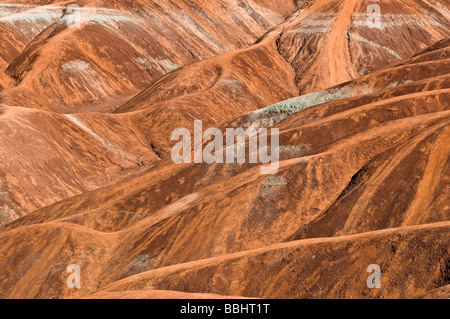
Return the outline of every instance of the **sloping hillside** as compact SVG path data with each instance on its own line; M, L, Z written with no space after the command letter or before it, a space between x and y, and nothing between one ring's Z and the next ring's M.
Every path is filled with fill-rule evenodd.
M442 0L383 1L380 28L368 27L367 2L358 0L297 2L243 1L226 0L209 5L195 1L165 1L164 5L143 1L79 2L79 6L104 9L104 19L91 14L80 29L66 29L60 16L37 32L25 24L10 27L16 19L34 14L30 4L7 6L11 12L0 19L0 28L9 26L10 38L0 53L6 76L0 78L0 200L0 298L449 298L450 276L450 20L448 4ZM171 131L184 127L193 132L194 120L202 119L204 128L279 128L279 170L273 175L262 175L258 164L243 163L173 164ZM82 268L82 289L68 289L66 266L76 264ZM368 265L378 264L383 272L381 289L369 289L366 284ZM65 66L79 74L68 76L58 68L69 52L72 63ZM181 67L169 71L152 60L165 59ZM147 59L149 69L142 69L134 58ZM52 5L60 11L59 3L33 1L33 5ZM124 18L143 19L141 25ZM88 77L92 69L98 76Z

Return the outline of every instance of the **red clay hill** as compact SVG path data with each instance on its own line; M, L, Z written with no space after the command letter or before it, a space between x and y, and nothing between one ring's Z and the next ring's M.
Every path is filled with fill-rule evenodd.
M80 1L8 1L0 1L0 298L423 298L450 298L450 6L443 0L365 1L361 0L271 1L260 0ZM195 118L203 121L203 128L279 128L279 170L273 175L260 174L260 164L173 163L171 132L179 127L193 131ZM82 271L82 289L67 288L67 265L78 264ZM368 265L379 265L383 274L381 289L367 288ZM82 18L78 28L67 27L73 16L67 5L77 4ZM378 4L381 15L376 27L369 22L373 13L367 7Z

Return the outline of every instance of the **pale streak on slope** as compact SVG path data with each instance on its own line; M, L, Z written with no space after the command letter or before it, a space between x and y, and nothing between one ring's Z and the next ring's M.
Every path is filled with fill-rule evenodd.
M450 20L450 10L446 7L440 3L434 0L423 0L423 2L433 8L448 19Z
M431 213L430 209L433 199L434 201L433 195L442 177L445 177L444 172L445 165L450 152L450 127L446 127L444 134L440 137L438 139L434 145L430 153L429 158L423 177L418 186L416 196L405 215L403 225L419 224L423 222L423 220L429 217Z
M152 289L145 289L143 290L135 290L116 292L105 292L95 293L91 295L80 298L83 299L259 299L255 297L229 296L227 295L222 295L211 293L191 293L179 291L156 290Z
M388 52L396 58L396 59L401 60L402 58L398 53L393 50L389 48L376 43L366 39L354 33L351 33L349 34L351 38L361 42L366 43L377 49L382 49Z
M373 174L368 183L369 184L364 190L359 199L350 212L342 230L336 234L340 235L343 233L348 233L348 231L357 226L361 212L366 212L371 199L376 191L378 190L378 185L382 185L382 182L387 179L404 160L415 149L418 144L443 127L448 124L444 123L439 125L436 127L431 127L423 134L413 139L405 146L397 151L393 157L388 161L378 167ZM410 221L405 218L404 222L401 224L404 226L411 226ZM428 196L429 190L425 190L424 196ZM418 212L415 208L414 210L410 210L410 212ZM417 199L422 200L420 195ZM428 165L433 165L436 163L431 163Z
M446 228L450 227L450 222L439 222L420 225L407 226L384 229L355 234L332 237L311 238L279 243L274 244L258 248L197 260L184 263L176 264L139 273L116 281L109 284L95 292L92 296L99 295L110 292L119 292L126 288L125 291L134 290L137 285L142 289L148 289L152 279L166 277L175 274L202 268L226 263L235 260L254 257L266 253L287 249L307 247L310 245L321 244L334 244L348 241L348 242L365 239L371 239L380 236L388 236L397 233L409 233L426 229L433 229ZM91 298L89 296L84 298Z
M336 21L328 37L328 61L330 73L329 81L329 86L331 86L348 81L357 77L357 72L350 65L344 62L349 61L345 44L346 34L351 23L351 20L359 0L351 0L347 1L342 1L339 12L336 17Z
M128 154L114 145L103 139L97 134L94 131L87 127L82 123L73 115L68 114L64 114L64 116L91 136L98 142L100 143L102 147L108 151L113 153L120 158L122 158L133 163L134 163L132 156Z
M147 218L146 227L149 225L154 225L179 213L186 210L202 196L198 193L192 193L166 206L159 211L155 214Z

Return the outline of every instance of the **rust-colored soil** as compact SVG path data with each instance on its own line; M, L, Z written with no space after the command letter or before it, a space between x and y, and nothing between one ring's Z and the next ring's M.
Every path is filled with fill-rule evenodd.
M0 6L0 298L450 298L450 8L446 0L381 1L381 29L367 27L367 0L271 1L262 0L76 1L84 17L80 28L68 28L65 4L57 1L1 1ZM171 132L178 127L193 131L194 119L202 119L204 128L270 127L279 129L280 168L275 175L261 175L259 164L174 164L171 158ZM81 289L70 289L66 284L68 265L81 266ZM367 286L368 265L381 266L381 288L371 289Z

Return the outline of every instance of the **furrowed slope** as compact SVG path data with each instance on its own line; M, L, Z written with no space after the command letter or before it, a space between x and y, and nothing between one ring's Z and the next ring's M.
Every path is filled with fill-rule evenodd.
M81 297L95 293L127 296L153 294L152 289L173 291L173 297L179 292L200 293L254 297L314 298L351 297L408 297L421 296L448 284L448 237L450 214L448 209L449 125L450 121L448 71L434 77L434 63L447 59L416 62L424 53L382 70L377 76L359 79L344 85L356 87L362 83L375 84L368 95L332 101L288 114L275 126L280 128L280 168L276 176L259 175L259 166L244 164L218 164L174 165L166 157L143 175L45 207L8 225L0 235L1 255L20 256L24 263L16 280L4 272L5 297L29 296L43 298L52 296ZM60 283L64 264L76 263L88 270L85 289L73 293ZM9 252L27 232L42 241L58 236L63 243L54 254L52 244L35 259L45 258L45 265L33 260L42 244L20 246ZM386 288L375 293L367 290L365 268L372 263L382 264ZM266 270L264 289L251 283L260 281L258 277L239 278L256 269ZM405 69L400 65L409 66L408 78L412 82L387 88L393 79L402 78ZM30 289L28 281L17 281L24 276L32 276L42 290ZM76 240L86 240L84 245L65 241L68 232L75 233ZM276 247L271 254L272 245L283 245L287 253L283 256ZM336 272L328 276L326 272L329 264L336 265ZM83 247L98 240L103 243L88 250ZM342 270L342 280L335 280L337 269ZM432 274L418 269L435 269ZM48 273L50 263L55 271ZM359 234L355 237L337 237ZM417 258L411 259L412 250Z
M0 72L0 91L8 87L12 84L12 80L5 74L6 73Z
M138 126L152 144L167 152L166 136L174 129L180 127L192 127L193 118L201 119L211 125L223 120L223 116L232 117L236 112L235 102L239 107L241 115L251 109L261 108L269 99L261 101L247 98L255 95L247 88L255 83L266 81L263 87L270 87L264 92L277 93L294 84L298 87L301 94L320 91L349 80L359 78L363 72L353 72L347 74L348 70L363 68L372 72L413 53L449 36L450 25L446 17L446 11L412 0L405 3L389 2L383 5L384 10L390 10L396 12L406 12L402 15L383 11L381 29L368 28L364 21L366 8L361 1L315 1L303 10L298 11L278 26L266 34L260 42L236 56L234 52L221 56L222 60L216 68L212 66L197 68L193 65L186 70L181 70L165 77L120 107L116 112L138 112L133 115ZM339 48L344 53L329 52L336 43L347 43L347 35L350 31L367 37L371 41L355 40L351 52L361 52L370 59L348 59L350 47ZM385 46L384 38L379 35L388 31L393 36L389 38L391 48L402 47L401 55L387 57L391 49ZM429 19L434 23L400 23L405 16L414 19ZM231 55L240 60L234 66L239 68L237 74L227 64ZM223 92L230 91L238 96L234 101L222 98ZM409 80L395 78L384 86L394 86ZM289 63L272 62L278 54ZM341 69L329 65L330 56ZM363 82L358 94L366 94L370 90L364 90ZM334 98L353 96L338 95L343 92L336 91ZM441 72L436 64L428 73L434 71ZM403 44L405 40L415 38L407 45ZM293 74L294 78L286 78L286 73ZM414 37L415 32L427 36ZM380 83L373 83L375 89L379 88ZM343 20L348 20L348 24L342 25ZM339 75L331 76L330 70ZM268 68L272 74L267 74ZM390 19L386 23L383 19ZM256 64L247 60L254 60Z
M164 155L171 142L169 138L173 128L185 126L191 128L193 118L206 114L200 107L208 107L215 101L219 102L210 111L209 116L204 118L205 125L214 123L221 119L236 117L243 111L249 111L295 96L297 92L289 65L276 52L276 47L260 44L247 49L232 52L191 65L167 75L158 81L150 90L148 96L157 101L161 96L168 100L160 103L158 107L135 112L108 114L93 113L73 114L61 114L40 111L41 116L28 123L13 120L9 122L9 129L18 134L2 135L5 153L2 171L8 172L10 167L14 167L15 176L8 173L3 182L7 185L4 191L21 200L14 205L8 204L8 211L12 210L21 216L35 209L48 205L52 202L63 199L62 194L68 197L96 188L108 185L105 181L113 181L126 176L121 170L133 166L138 168ZM110 164L113 172L95 169L90 172L80 171L78 167L71 167L75 162L68 164L64 157L67 156L75 161L87 151L94 154L89 160L96 166L96 149L105 149L109 154L124 153L134 144L142 146L133 150L132 162L116 164L113 160ZM71 132L67 130L66 122L70 121L96 143L96 148L91 150L91 142L86 145L79 144L85 151L70 150L64 145L55 144L47 133L44 137L36 140L33 132L42 130L47 127L48 117L52 118L51 122L54 129L62 134L67 133L68 138L74 138ZM64 184L73 185L80 178L87 181L96 180L89 189L81 188L57 194L52 186L42 195L31 189L21 189L17 186L39 174L39 182L34 186L40 191L43 185L53 185L55 165L66 167L70 171L79 171L79 174L60 174L57 178ZM48 147L50 138L53 152L58 153L59 146L72 154L60 155L57 162L45 160L39 163L26 148L21 147L23 142L15 144L15 141L23 141L35 145L35 153ZM278 88L276 91L265 91L264 88L275 82ZM200 93L178 96L179 90L184 94L189 90L196 90ZM131 133L121 137L121 129ZM31 125L35 130L31 130L26 125ZM8 145L18 145L11 149ZM197 81L191 85L192 78ZM43 196L44 201L36 199ZM100 155L99 162L105 157ZM184 83L185 89L178 83ZM147 154L154 154L150 159ZM148 99L146 94L143 99ZM187 111L182 111L183 106Z
M372 128L393 119L400 119L416 115L445 110L448 108L448 95L449 81L448 74L429 78L423 77L434 75L436 67L441 62L445 64L445 59L431 64L431 72L424 72L423 66L419 64L406 64L410 70L409 78L415 80L399 86L383 89L397 77L404 78L404 68L399 69L395 67L381 71L383 78L377 75L372 78L381 83L374 93L358 97L333 101L315 106L311 106L310 100L303 97L289 100L288 107L280 107L284 102L257 112L252 112L221 126L226 127L240 127L272 125L282 121L279 127L285 130L292 130L282 135L283 149L281 156L287 159L300 156L304 156L318 153L339 139L348 137L360 130ZM371 83L370 78L356 81L344 85L349 92L356 92L358 89L348 89L360 87L362 83ZM348 119L336 116L334 121L318 121L340 113L344 111ZM180 187L184 190L170 201L187 195L190 188L185 184ZM51 211L52 218L56 218L62 214L64 210L57 208ZM298 135L297 128L304 126L301 139L292 140L292 136ZM327 130L334 133L325 135L319 133L324 130L324 122L330 128ZM157 168L158 170L170 163L170 159L165 159ZM187 176L196 176L188 172L190 167L181 172ZM212 183L212 176L210 172L205 182ZM217 181L224 176L230 176L236 167L228 175L218 174ZM330 100L338 98L336 94L330 94ZM445 73L446 67L441 67L439 72ZM163 172L169 176L173 175L169 170ZM425 90L431 90L423 95L419 93ZM88 197L88 201L99 202ZM360 111L364 111L364 116L359 115ZM365 88L366 92L374 90ZM409 105L412 109L402 105ZM338 128L345 126L345 130ZM183 180L190 180L186 176ZM341 126L344 121L348 122ZM177 172L179 168L172 171ZM78 211L74 209L69 211Z
M87 179L106 186L92 191L77 189L83 193L41 208L22 217L6 213L7 221L20 217L0 228L0 298L152 297L162 292L164 296L178 297L219 295L270 298L392 298L445 296L449 282L449 205L450 76L447 8L442 1L383 1L382 30L369 30L365 24L363 1L341 1L317 1L293 15L250 47L226 53L183 67L162 77L111 114L89 113L70 115L30 109L5 107L0 115L7 124L18 116L23 123L14 125L3 135L32 130L43 132L44 138L35 147L41 147L53 139L48 127L64 127L58 135L69 132L67 140L54 142L53 147L67 157L67 169L79 164L85 171L74 175L85 183ZM168 152L175 142L170 141L171 130L178 127L192 128L194 119L202 119L205 127L275 127L280 129L280 167L275 175L262 175L258 164L174 164ZM26 154L18 148L35 135L31 133L1 142L9 149L14 141L20 141L7 165L19 169L23 160L28 167L19 175L21 184L31 179L23 173L30 170L49 172L38 163L47 163L48 159L26 162L34 153ZM66 266L71 264L81 265L83 285L79 290L68 290ZM382 289L368 290L366 267L377 263L382 269ZM53 125L35 126L44 120L28 119L27 113L54 118ZM130 176L115 170L127 164L143 170ZM77 151L70 154L66 150L74 148L70 135L81 141ZM58 194L58 184L54 189L46 190L46 194ZM109 184L99 180L106 175L113 179ZM380 37L383 30L395 36ZM78 152L88 158L81 162ZM7 183L16 182L12 174Z
M136 295L140 296L151 295L160 289L172 291L171 298L183 297L177 295L180 291L193 293L204 292L229 295L270 298L416 298L429 291L429 287L448 287L448 270L450 222L411 227L407 227L349 236L327 239L315 239L291 242L195 262L167 267L142 273L119 281L106 287L90 297L94 298L107 297L114 293L118 297L122 292L125 296ZM368 289L366 283L367 274L366 267L372 264L381 265L383 273L382 280L382 289ZM449 298L448 292L441 288L433 288L428 294L436 298Z
M127 112L150 143L166 154L169 149L171 143L169 139L172 131L177 128L184 127L193 130L193 120L201 119L205 126L212 125L228 118L232 118L240 114L266 106L278 101L298 95L298 91L293 82L294 74L290 66L278 53L271 37L249 48L224 54L189 66L165 76L149 88L122 106L116 113ZM266 91L267 86L272 89Z
M286 128L318 120L324 116L342 111L348 108L409 94L449 88L450 59L450 38L441 41L426 50L411 57L392 64L369 75L323 90L303 95L257 110L244 114L220 124L221 128L230 127L267 127L275 125L284 120L282 128ZM290 116L301 111L301 116ZM328 102L327 106L314 107ZM346 98L348 102L342 101Z
M131 45L134 49L157 48L154 42L158 39L158 45L167 45L162 54L189 54L188 49L176 47L195 38L197 42L191 44L194 50L206 50L209 46L199 43L208 39L198 39L190 28L180 41L162 41L163 37L172 38L183 28L175 23L180 18L173 14L188 5L181 1L175 4L165 3L171 8L163 8L154 2L151 9L148 2L136 3L138 15L152 15L151 10L159 10L166 14L166 23L159 26L165 30L157 35L153 19L142 24L138 17L124 11L126 2L117 2L113 8L93 9L82 14L85 18L82 29L68 29L63 18L54 23L42 12L51 11L54 15L65 8L54 6L39 7L19 6L7 6L8 10L23 10L3 17L5 25L14 25L28 30L32 21L43 22L34 24L36 31L30 34L11 56L5 57L9 64L8 73L21 84L12 88L6 78L4 86L9 88L0 95L5 110L21 104L21 98L27 101L26 105L53 111L73 111L63 116L49 112L16 112L18 119L13 119L10 111L4 129L15 133L0 136L4 156L0 169L2 173L2 191L9 196L1 200L3 223L9 222L34 210L65 198L108 185L112 182L127 176L131 172L150 167L160 155L160 143L153 142L156 136L148 137L152 132L141 128L133 114L102 115L98 113L77 113L89 109L86 92L112 97L121 91L123 77L118 78L107 65L130 71L129 78L138 81L144 79L139 72L148 73L150 69L159 69L155 66L133 69L142 60L124 49L123 43L117 40L117 32L123 34L118 38ZM213 61L201 63L194 67L204 73L206 78L199 77L196 85L203 87L213 85L208 77L213 76L213 81L223 81L214 94L234 107L233 117L240 114L239 102L247 104L246 110L253 110L255 102L261 107L294 96L296 91L287 63L278 55L271 52L262 51L239 58L256 70L265 67L281 71L261 71L266 79L261 81L256 74L251 79L254 83L247 88L243 98L239 98L239 84L231 77L219 78L220 68L234 70L242 78L246 77L233 53L223 66ZM189 63L231 48L243 46L257 38L254 32L261 34L269 27L255 11L244 2L236 2L236 6L226 7L222 4L217 6L231 14L235 10L244 21L228 21L227 17L210 5L194 10L199 17L206 20L204 10L212 9L211 15L204 24L212 23L216 15L221 15L222 27L210 34L210 40L223 37L230 41L225 49L195 54L193 58L183 63ZM86 56L99 55L94 59L102 72L106 72L111 85L108 89L97 71L89 73L92 65L79 59L70 61L62 66L47 64L66 57L59 50L63 46L76 55L83 51ZM279 77L286 79L277 93L265 92L262 88ZM58 100L58 109L52 108L48 98L42 95L34 95L47 92L52 99L64 95L65 102ZM67 121L83 132L84 137L79 140L67 126ZM150 37L141 37L133 28L146 28L155 34ZM43 85L31 97L28 93L33 81ZM58 135L67 135L67 139L56 139L48 133L48 123ZM239 33L231 30L237 23L240 28L252 28L252 32ZM154 80L171 70L161 67L155 74ZM20 114L40 114L23 122ZM162 118L148 113L148 120L158 123ZM65 90L61 70L69 73ZM162 83L168 83L180 74L166 76ZM80 146L73 149L68 148L68 139ZM109 103L98 95L95 100L103 105ZM190 77L191 65L187 71L179 70L185 77ZM163 141L167 131L161 128L159 135ZM23 147L23 143L33 145L33 152ZM78 99L83 105L81 109L77 108L74 99ZM223 116L224 110L217 109L216 118ZM86 37L81 43L74 40L75 36ZM264 14L273 15L270 11L260 7ZM128 63L132 56L136 57L132 66ZM166 85L162 92L170 92L170 86ZM17 93L9 98L9 89ZM270 60L264 61L268 55L275 55ZM101 50L93 44L104 46L105 50ZM26 44L25 53L18 53ZM166 118L171 118L171 113L165 112ZM154 130L158 131L158 125L153 125ZM41 132L37 139L34 132ZM250 61L255 57L260 57L257 61ZM282 4L277 10L284 10ZM94 77L85 76L87 72Z
M294 63L289 64L278 52L282 52L282 36L298 22L308 24L315 14L321 14L330 9L319 1L290 18L284 23L266 36L257 44L248 48L228 53L188 66L164 76L147 89L120 107L117 113L127 112L133 126L143 135L147 146L159 156L165 156L172 145L169 137L172 130L179 127L192 128L193 119L202 119L205 126L213 126L224 120L264 107L297 95L299 90L295 86L299 72ZM105 40L108 34L113 38L118 38L110 32L132 32L128 19L118 19L114 10L125 10L124 2L111 9L105 9L104 15L113 19L107 23L99 22L99 12L86 13L86 20L81 29L66 29L64 18L55 23L48 17L44 19L37 15L39 8L19 7L24 11L3 17L9 19L7 24L24 19L29 22L28 14L44 24L36 24L40 35L28 34L26 52L15 58L9 68L16 80L36 79L49 90L56 90L61 92L49 94L54 98L63 91L56 87L61 84L61 78L55 77L58 73L47 64L35 63L35 59L47 59L54 56L53 38L58 49L62 44L74 48L68 37L88 35L90 41L99 38L88 30L99 30ZM391 82L377 83L377 77L385 79L384 74L377 74L351 86L338 87L333 91L319 92L312 98L319 102L350 96L365 94L374 90L402 84L416 78L407 79L407 66L402 72L398 71ZM82 82L78 76L89 72L90 64L78 59L65 64L65 70L71 74L68 79L70 83L84 91L87 87L91 93L98 90L90 88L93 84L103 86L104 81L97 77L85 77ZM5 102L18 103L22 97L31 103L38 103L40 108L47 109L49 99L39 97L33 98L23 91L8 101L8 93L2 94ZM65 102L58 101L59 112L71 110L75 112L86 110L86 94L70 92L64 99L78 99L84 103L82 109L72 107L64 108ZM108 50L129 55L117 47L123 45L117 41L111 44L102 56L106 63L116 66L121 65L110 55ZM424 65L413 74L428 74L433 71L440 75L447 69L438 63ZM27 75L36 66L42 65L42 70L58 83L53 85L45 81L41 73L37 78ZM108 67L99 61L102 71L108 72L108 78L116 85L121 85L121 80L108 71ZM111 97L121 90L119 87L111 88L101 87L100 91ZM17 211L23 211L21 215L38 206L30 203L28 208L18 204L11 208ZM326 50L318 45L317 53L329 56ZM303 34L303 39L309 39L315 35L308 32ZM84 44L82 48L75 47L76 54L90 46ZM60 7L49 6L46 10L60 10ZM298 53L309 52L305 47L300 47ZM51 193L45 197L63 199ZM19 156L30 162L25 153ZM175 48L173 52L187 52ZM133 74L132 79L143 79ZM323 84L318 84L315 88L319 90ZM75 182L64 178L65 183ZM94 50L95 55L104 51ZM112 179L116 179L122 175L114 175ZM149 42L139 47L150 46ZM13 190L4 189L13 195ZM103 104L108 102L104 99L100 99ZM97 182L98 187L106 185ZM43 185L51 182L43 180ZM41 203L49 204L48 199ZM127 27L121 26L127 21ZM26 196L35 196L25 192ZM48 54L41 54L48 49ZM13 92L19 87L12 87ZM134 70L130 66L126 70ZM314 72L318 77L321 73ZM368 65L374 64L368 60ZM22 183L20 178L16 183ZM79 192L69 192L74 195Z
M277 42L280 53L288 60L296 71L296 82L302 94L318 91L361 76L372 72L390 63L406 57L419 50L427 47L442 39L450 37L450 15L446 1L421 1L417 0L401 1L390 0L380 3L380 24L375 26L367 22L371 17L368 13L368 4L364 1L352 0L350 1L316 1L306 10L299 12L283 24L281 35Z
M414 298L429 294L448 285L449 232L450 222L444 222L419 226L398 228L335 238L294 241L188 263L171 266L140 273L105 286L105 278L111 274L108 270L98 271L107 265L107 257L117 253L115 249L118 236L101 234L63 223L51 223L45 227L41 226L15 230L16 235L41 237L48 245L42 246L35 241L31 244L5 241L5 234L0 234L0 243L7 248L8 266L14 265L16 269L4 268L0 278L3 287L1 297L6 298L74 298L84 296L96 298L110 294L122 297L141 295L148 296L157 294L159 290L168 291L167 297L186 297L186 293L273 298ZM62 283L66 278L65 265L76 262L84 271L82 289L70 290ZM369 290L366 285L367 265L378 264L383 268L382 289ZM143 257L135 260L135 268L152 261ZM22 257L31 253L38 262L26 260ZM19 276L25 268L29 271L25 275ZM4 266L4 260L0 260L0 265ZM40 247L39 251L33 250Z
M11 5L4 1L0 6L3 16L0 20L2 30L2 41L0 67L15 80L16 86L2 92L1 103L52 110L61 113L72 113L90 110L108 110L137 93L165 74L185 65L231 50L242 48L250 44L269 29L281 22L282 16L295 8L290 1L282 1L273 12L251 0L241 1L223 1L207 4L201 1L174 0L169 2L141 1L75 1L81 8L78 12L48 1L42 6L23 4ZM74 23L77 13L82 18L78 28Z
M36 209L69 197L110 184L114 181L131 173L150 167L159 158L146 144L138 130L134 130L130 121L120 116L100 116L93 114L89 116L62 115L31 109L15 107L0 107L0 158L2 164L0 168L0 224L5 224Z

